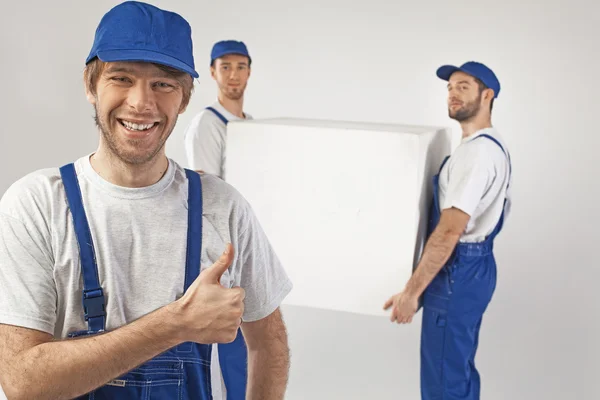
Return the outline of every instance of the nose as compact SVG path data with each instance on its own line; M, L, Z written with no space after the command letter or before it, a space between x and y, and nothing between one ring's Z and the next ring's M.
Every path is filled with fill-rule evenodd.
M448 94L449 98L456 98L456 95L457 91L455 87L450 87L448 90Z
M449 89L448 94L448 103L454 102L456 101L460 101L460 100L455 90L456 89Z
M239 72L237 68L231 68L230 72L229 77L230 80L234 80L238 79L239 75Z
M146 83L142 82L138 82L130 88L128 94L127 99L127 103L131 109L133 109L137 113L142 113L153 112L155 107L155 97L154 92L150 86Z

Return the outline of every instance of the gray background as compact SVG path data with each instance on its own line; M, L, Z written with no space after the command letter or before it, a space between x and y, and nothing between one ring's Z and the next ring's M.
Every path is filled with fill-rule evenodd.
M496 244L499 269L498 289L483 324L478 362L483 378L483 399L600 399L598 377L600 304L595 288L600 276L597 260L599 213L594 196L598 193L597 164L594 159L600 141L596 130L599 86L600 2L587 0L557 1L366 1L319 0L287 1L264 0L216 2L172 0L152 2L183 14L193 27L197 68L201 75L187 113L182 116L167 147L169 156L185 165L182 130L199 109L215 99L215 86L208 73L209 51L215 41L228 38L245 40L255 60L245 108L257 118L281 116L451 126L457 139L459 127L446 117L445 85L433 75L441 63L461 63L469 59L484 61L495 69L504 87L495 105L493 121L510 145L514 169L514 207L512 217ZM81 72L99 19L117 1L37 1L4 2L0 18L0 42L2 89L0 100L0 194L20 176L38 168L61 165L95 149L97 142L90 105L85 102ZM287 399L418 399L418 345L420 320L408 326L393 326L384 319L285 306L293 353L292 375ZM382 292L382 302L391 294Z

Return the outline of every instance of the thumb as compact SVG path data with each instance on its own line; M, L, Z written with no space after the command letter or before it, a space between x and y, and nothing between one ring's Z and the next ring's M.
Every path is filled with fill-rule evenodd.
M393 295L391 298L387 300L383 307L384 310L386 310L390 308L393 304L394 298Z
M203 272L206 281L219 283L222 276L224 272L228 269L231 264L233 260L233 255L234 251L232 245L228 242L224 251L217 261Z

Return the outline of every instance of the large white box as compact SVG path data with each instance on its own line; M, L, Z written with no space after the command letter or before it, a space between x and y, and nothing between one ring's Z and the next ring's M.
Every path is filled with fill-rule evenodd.
M444 128L417 126L296 119L285 118L236 122L228 124L226 180L239 190L252 206L261 224L294 283L294 288L283 304L304 306L373 315L390 315L382 310L383 303L392 295L403 289L422 251L432 195L431 177L436 173L443 159L450 151L450 131Z

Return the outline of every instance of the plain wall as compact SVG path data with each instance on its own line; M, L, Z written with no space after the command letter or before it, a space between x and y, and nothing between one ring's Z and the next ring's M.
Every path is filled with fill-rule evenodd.
M494 109L493 121L510 146L514 172L514 208L505 229L497 241L498 283L496 294L484 319L477 362L482 373L484 399L598 399L600 302L596 290L600 275L597 258L599 213L594 196L598 193L598 163L594 159L600 143L596 129L598 123L600 3L590 0L556 1L396 1L374 0L358 2L335 0L274 1L270 0L215 2L174 0L153 2L183 14L192 24L199 81L187 112L182 115L167 147L168 155L185 165L183 131L192 116L214 100L217 92L208 72L210 47L219 39L244 39L254 59L245 108L255 117L293 117L450 126L458 139L458 125L447 118L445 83L435 77L435 68L444 63L461 63L472 58L489 64L497 73L503 87ZM117 1L36 1L5 1L0 16L0 74L3 83L0 98L0 194L15 180L34 169L61 165L96 149L97 139L90 105L85 102L81 73L100 17ZM393 326L383 319L288 307L284 309L294 353L288 399L418 398L418 346L420 318L408 326ZM382 293L382 304L392 293Z

